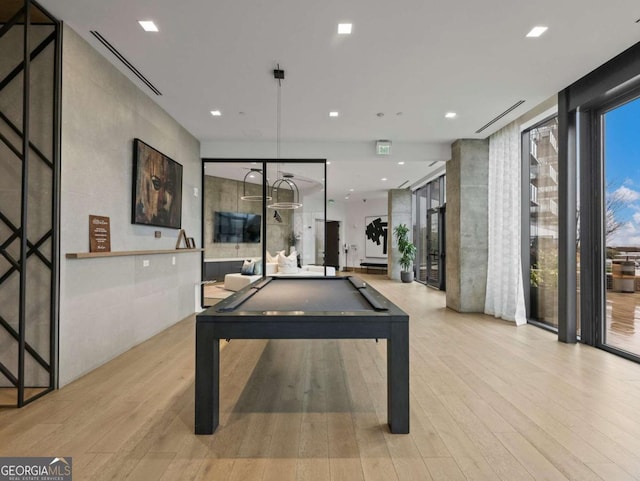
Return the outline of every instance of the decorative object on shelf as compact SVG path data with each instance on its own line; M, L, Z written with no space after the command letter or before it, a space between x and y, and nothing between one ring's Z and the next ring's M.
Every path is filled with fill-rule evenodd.
M375 216L365 217L365 256L368 258L387 258L388 219L387 215L381 215L379 216Z
M184 229L180 229L176 243L175 249L187 249L189 248L188 239L187 237Z
M132 223L180 229L181 225L182 179L182 165L140 140L134 138L132 212Z
M111 252L110 243L110 218L102 216L89 215L89 236L90 252Z
M277 164L277 177L271 187L271 200L275 200L266 207L274 209L297 209L303 205L299 201L299 190L293 179L293 174L289 173L281 173L280 168L280 164ZM278 64L276 69L273 70L274 78L278 81L277 96L277 117L276 148L277 152L276 159L280 159L281 120L281 91L282 81L285 77L285 73ZM278 195L282 189L290 190L292 194L291 201L279 200L283 197Z
M196 249L195 240L193 237L189 237L186 239L187 247L187 248L192 249Z
M413 281L414 274L412 269L413 261L415 258L416 252L416 248L414 244L410 242L408 237L409 229L406 224L400 224L394 228L393 232L397 242L399 251L401 256L399 260L399 263L401 267L401 281L408 283Z
M240 198L243 200L253 202L262 202L263 198L263 195L253 195L247 194L247 178L253 178L257 174L263 175L262 169L252 168L248 171L243 180L243 194ZM268 201L272 200L272 196L268 195L264 198ZM269 184L267 179L266 188L269 193Z

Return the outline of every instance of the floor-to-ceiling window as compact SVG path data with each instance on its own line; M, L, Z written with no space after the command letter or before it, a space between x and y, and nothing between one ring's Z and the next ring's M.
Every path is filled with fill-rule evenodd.
M640 116L640 44L639 42L558 93L559 143L559 296L558 336L561 341L572 342L576 339L640 362L640 344L636 344L636 303L637 280L636 271L640 249Z
M529 249L528 270L529 286L528 319L548 327L557 328L558 322L558 205L558 121L556 116L537 125L523 133L523 174L527 180L528 191L524 194L528 201L528 218L522 220L528 228L527 240Z
M602 329L602 341L604 345L640 356L640 272L640 98L636 98L611 107L601 114L601 124L604 179L604 216L603 220L605 247L605 314Z

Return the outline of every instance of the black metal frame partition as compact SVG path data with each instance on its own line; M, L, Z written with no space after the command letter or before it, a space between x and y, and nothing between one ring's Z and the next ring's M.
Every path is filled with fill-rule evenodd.
M640 361L637 357L602 344L605 315L603 300L605 244L603 223L604 203L604 187L600 119L603 111L612 106L640 93L640 43L638 43L560 92L558 99L559 122L560 212L559 228L560 232L559 309L559 341L576 342L577 299L576 282L576 196L580 195L580 309L581 341L616 353L632 360ZM580 188L577 193L578 168L579 172Z
M0 212L0 221L10 232L9 236L0 240L0 255L9 268L0 274L0 288L10 289L9 282L15 275L19 276L17 320L4 318L0 310L0 327L10 339L17 343L17 365L14 369L0 361L0 376L10 383L0 389L15 389L17 393L15 406L21 407L39 398L57 387L59 278L58 268L59 248L60 134L61 121L60 108L61 103L62 35L61 23L35 2L30 0L24 0L12 17L0 27L0 39L14 28L23 27L23 44L22 61L0 80L0 93L22 74L22 126L16 125L6 113L0 111L0 125L15 138L19 138L20 148L6 135L0 134L0 141L21 163L20 225L12 221L10 211ZM31 63L53 43L54 57L52 76L51 109L51 145L45 149L39 149L31 135L30 126L32 105L31 90ZM29 343L27 337L27 328L32 321L27 314L28 262L31 258L41 262L50 273L49 322L48 356ZM32 161L39 161L51 170L51 223L48 231L36 239L29 239L28 224L30 208L29 175ZM27 386L25 371L26 363L30 359L48 374L48 386ZM52 26L53 31L32 50L30 41L32 29L40 25ZM12 245L19 240L19 260L12 253ZM34 12L46 19L43 24L31 20ZM42 296L43 292L35 292L35 285L28 294ZM34 395L27 397L26 389L38 390ZM49 157L41 151L50 149ZM49 258L44 250L48 244ZM6 157L7 163L12 159Z
M323 213L324 225L324 230L323 234L325 243L327 238L327 217L326 213L327 201L327 191L326 186L327 172L326 159L302 159L298 158L292 159L284 158L280 159L248 158L202 158L202 183L201 210L202 214L201 225L201 244L204 249L205 241L205 181L205 165L208 163L256 163L260 165L262 172L266 173L268 165L283 163L304 164L322 164L324 169L323 176L324 182L324 209ZM267 175L262 175L262 240L262 268L263 278L266 272L267 230L267 203L266 198L268 194L267 187ZM201 279L204 280L205 276L205 260L206 252L203 251L201 255ZM204 307L204 284L201 287L201 306ZM326 263L323 262L324 268L324 273L326 276Z

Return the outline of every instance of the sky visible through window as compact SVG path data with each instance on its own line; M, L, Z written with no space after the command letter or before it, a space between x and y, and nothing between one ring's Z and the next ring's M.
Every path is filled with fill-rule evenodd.
M607 222L609 231L614 231L607 235L606 244L613 247L632 246L640 247L640 97L605 114L605 178L606 202L609 218Z

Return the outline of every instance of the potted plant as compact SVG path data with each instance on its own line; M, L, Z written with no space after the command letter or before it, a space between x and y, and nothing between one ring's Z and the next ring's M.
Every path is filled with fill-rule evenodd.
M394 228L393 232L397 242L400 255L399 263L401 267L401 278L402 282L413 282L413 272L412 267L416 252L416 246L411 242L410 242L408 237L409 229L406 224L400 224Z

